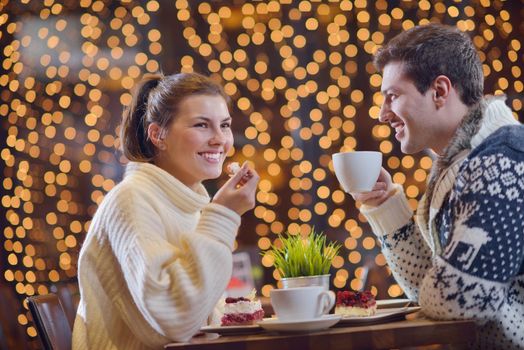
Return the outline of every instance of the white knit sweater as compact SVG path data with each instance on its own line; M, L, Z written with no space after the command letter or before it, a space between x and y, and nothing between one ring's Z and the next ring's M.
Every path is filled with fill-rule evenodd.
M230 278L232 267L232 249L241 216L226 207L209 202L209 196L202 185L197 194L168 173L151 163L128 163L124 180L108 193L94 217L80 254L78 273L81 297L73 332L73 349L161 349L164 344L174 341L188 341L206 321L214 306L224 291Z

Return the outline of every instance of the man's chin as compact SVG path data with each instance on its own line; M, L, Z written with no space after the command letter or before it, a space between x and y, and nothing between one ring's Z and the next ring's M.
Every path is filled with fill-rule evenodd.
M409 155L416 154L426 149L424 148L414 147L410 145L401 145L401 150L403 154L407 154Z
M401 149L402 153L407 154L413 154L418 152L419 151L415 150L413 146L407 143L401 143Z

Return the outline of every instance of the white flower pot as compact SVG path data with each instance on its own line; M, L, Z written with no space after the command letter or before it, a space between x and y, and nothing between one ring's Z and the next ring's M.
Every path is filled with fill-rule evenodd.
M329 290L330 284L330 274L324 274L326 275L306 276L296 277L282 278L281 280L283 289L289 288L311 286L322 286L325 290Z

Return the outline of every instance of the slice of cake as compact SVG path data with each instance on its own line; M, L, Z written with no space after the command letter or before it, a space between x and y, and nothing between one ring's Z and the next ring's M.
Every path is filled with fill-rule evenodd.
M335 309L335 314L345 316L371 316L375 314L377 307L376 302L374 297L370 291L357 292L347 291L337 291L337 297Z
M241 167L238 162L233 162L229 164L228 163L227 170L230 176L234 176L239 170L240 172Z
M221 319L221 326L251 325L255 324L258 321L263 319L264 315L260 300L255 300L254 297L250 299L242 297L236 298L229 297L225 299L224 314Z

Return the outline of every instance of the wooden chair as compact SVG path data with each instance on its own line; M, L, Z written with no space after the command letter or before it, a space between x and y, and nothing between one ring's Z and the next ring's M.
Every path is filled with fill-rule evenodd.
M70 325L73 329L74 322L76 315L77 308L79 303L80 296L79 287L77 282L72 280L72 281L59 282L50 286L50 292L56 294L59 298Z
M26 300L38 333L43 344L45 350L70 350L72 341L72 330L66 315L58 297L56 294L43 295L28 297Z

